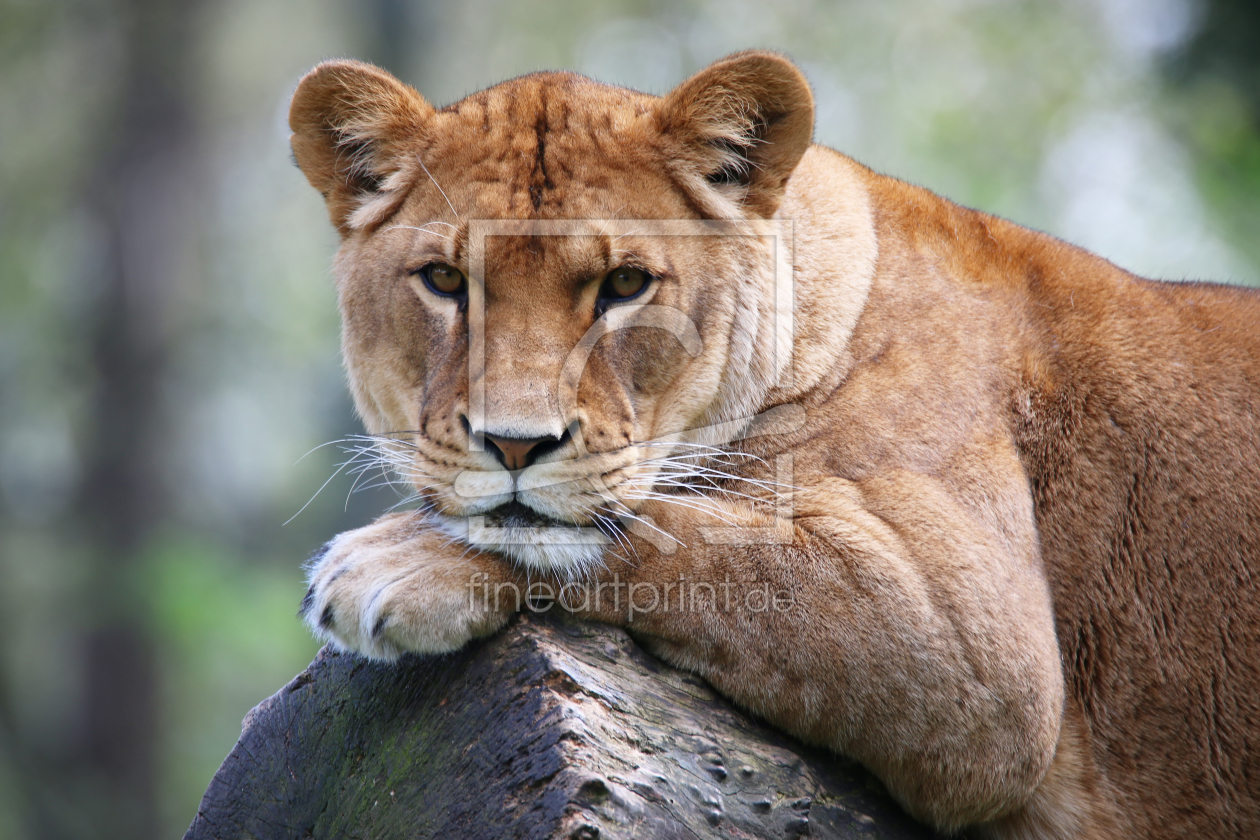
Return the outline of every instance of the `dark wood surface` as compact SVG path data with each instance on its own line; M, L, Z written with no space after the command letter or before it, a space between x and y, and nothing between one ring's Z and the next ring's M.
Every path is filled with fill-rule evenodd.
M616 628L524 615L501 633L448 656L406 658L394 665L377 664L324 649L306 671L247 715L240 740L212 780L185 840L300 838L606 838L923 838L935 836L905 816L870 775L853 763L804 746L733 709L700 680L662 664Z

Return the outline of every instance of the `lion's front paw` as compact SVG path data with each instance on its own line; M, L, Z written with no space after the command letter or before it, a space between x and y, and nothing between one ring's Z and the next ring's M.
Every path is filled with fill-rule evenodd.
M488 577L484 557L465 557L463 547L448 547L444 536L410 527L399 536L399 522L390 516L369 526L339 535L311 560L309 577L310 585L299 612L317 636L339 647L374 659L393 660L405 652L440 653L457 649L474 637L490 634L505 622L509 613L490 609L485 599L475 596Z

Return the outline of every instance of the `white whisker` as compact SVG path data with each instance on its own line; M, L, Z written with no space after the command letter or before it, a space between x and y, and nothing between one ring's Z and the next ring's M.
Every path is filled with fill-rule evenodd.
M613 500L621 509L620 511L614 510L613 513L620 518L627 518L640 523L685 548L686 544L676 537L660 528L648 520L635 514L622 502L618 500Z
M462 218L456 209L444 190L432 175L422 161L417 156L417 161L422 169L442 195L455 217L462 221Z
M672 494L658 493L650 491L641 491L640 493L628 494L624 498L647 501L656 501L664 503L673 504L691 509L712 516L730 524L736 524L729 513L717 509L700 501L703 497L695 496L685 497Z
M421 226L401 225L394 225L386 229L387 231L398 230L408 230L427 233L437 236L449 242L453 238L449 235L439 233L435 231L427 230L430 225L444 225L458 231L456 226L444 221L433 221Z

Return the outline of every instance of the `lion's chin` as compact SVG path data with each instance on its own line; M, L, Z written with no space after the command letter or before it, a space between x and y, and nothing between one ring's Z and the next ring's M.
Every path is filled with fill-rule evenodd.
M581 578L601 564L604 549L611 541L608 535L594 527L583 527L563 522L547 516L517 501L510 501L482 514L459 517L441 516L436 519L442 531L469 546L503 555L528 568L556 574L565 579Z

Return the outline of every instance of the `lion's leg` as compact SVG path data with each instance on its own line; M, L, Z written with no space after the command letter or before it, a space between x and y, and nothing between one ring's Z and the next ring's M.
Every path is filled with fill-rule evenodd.
M472 638L494 633L518 607L525 587L502 558L487 555L457 543L413 514L398 513L385 516L368 526L338 535L311 561L309 573L310 586L300 613L317 636L343 649L354 651L374 659L392 660L404 652L437 653L458 649Z
M974 832L976 836L996 840L1041 840L1045 838L1079 838L1083 840L1103 840L1131 836L1129 832L1123 830L1118 808L1108 785L1097 769L1090 746L1087 724L1078 703L1069 697L1065 713L1059 744L1049 771L1024 807L1010 815L977 828Z
M810 742L824 744L863 761L913 814L947 830L973 825L1014 813L1030 801L1051 766L1060 738L1063 683L1048 591L1040 571L1031 519L994 526L954 499L944 484L920 476L884 477L860 486L842 482L814 494L814 509L799 504L794 522L745 504L724 504L720 518L698 516L693 508L713 500L685 499L644 509L661 528L680 540L672 554L636 538L634 557L610 561L584 611L593 617L629 627L669 661L698 672L736 702Z

